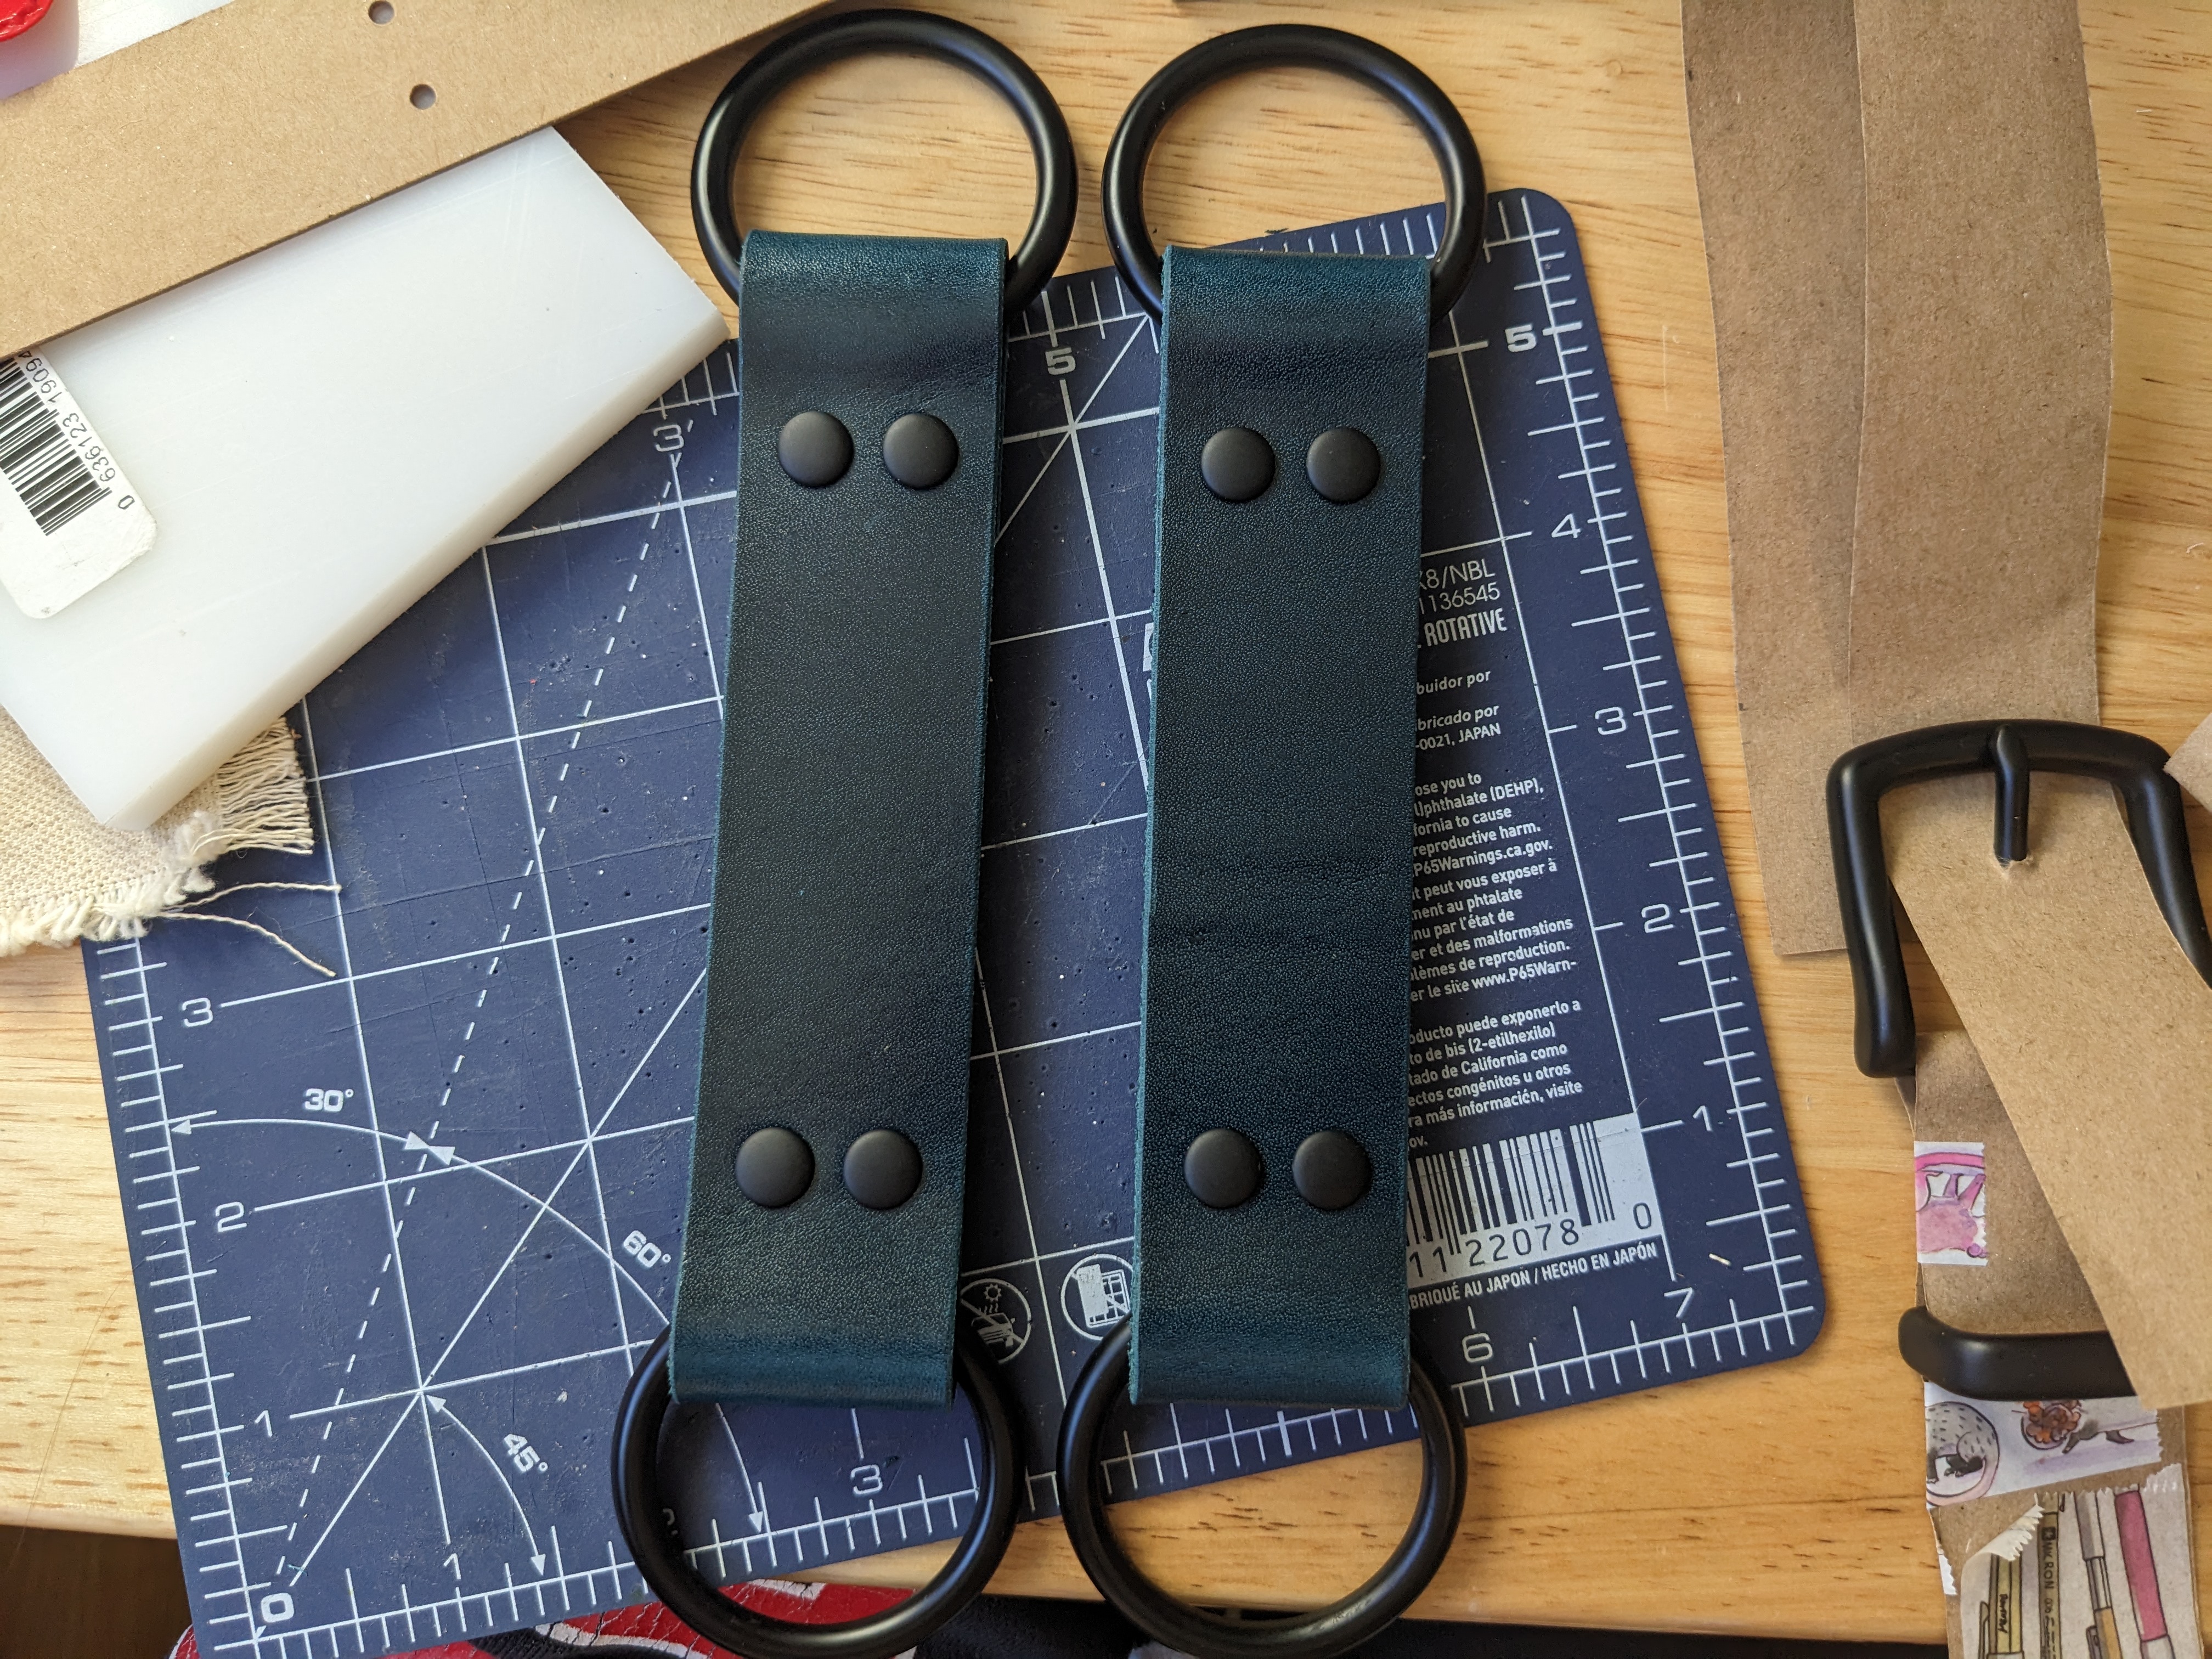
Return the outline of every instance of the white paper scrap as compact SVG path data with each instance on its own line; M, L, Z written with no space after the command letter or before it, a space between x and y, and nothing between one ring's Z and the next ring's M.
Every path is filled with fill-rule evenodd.
M1992 1401L1957 1396L1930 1382L1925 1383L1926 1495L1930 1506L1958 1503L2156 1464L2162 1457L2156 1413L2132 1396L2070 1401Z

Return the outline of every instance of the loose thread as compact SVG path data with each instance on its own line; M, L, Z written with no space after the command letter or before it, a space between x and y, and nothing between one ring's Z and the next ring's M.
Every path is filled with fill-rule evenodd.
M343 890L337 884L313 884L274 881L240 883L184 901L176 908L206 903L237 892L252 890L291 890L330 893L337 893Z
M258 933L275 943L308 968L327 978L336 978L336 971L305 954L272 930L260 924L244 919L173 908L161 913L161 920L214 922L238 927Z

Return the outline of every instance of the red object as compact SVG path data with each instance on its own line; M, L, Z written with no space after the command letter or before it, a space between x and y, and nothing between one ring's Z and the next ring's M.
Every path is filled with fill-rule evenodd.
M43 19L50 9L52 0L0 0L0 41L3 41L25 33Z
M657 1601L555 1622L534 1630L483 1638L483 1646L463 1639L416 1650L399 1659L591 1659L595 1649L598 1659L738 1659L699 1638ZM797 1583L769 1579L726 1589L724 1595L764 1614L797 1624L838 1624L871 1614L906 1598L908 1591L840 1584ZM202 1659L193 1631L186 1629L168 1659Z

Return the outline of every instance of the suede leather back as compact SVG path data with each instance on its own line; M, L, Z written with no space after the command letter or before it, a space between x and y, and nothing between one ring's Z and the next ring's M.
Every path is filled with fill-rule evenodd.
M1136 1397L1396 1406L1406 1398L1408 1321L1403 1253L1411 869L1424 394L1429 336L1427 264L1418 259L1174 249L1166 254L1152 750L1137 1200L1137 1291L1132 1389ZM1235 1209L1209 1210L1185 1186L1182 1160L1193 1138L1214 1127L1238 1130L1260 1147L1267 1176L1259 1195ZM1374 1179L1364 1199L1336 1212L1310 1207L1292 1188L1292 1158L1304 1137L1323 1128L1349 1133L1367 1152ZM1378 486L1349 506L1325 501L1306 481L1306 447L1320 432L1347 425L1366 434L1383 457ZM1207 438L1226 426L1258 430L1277 456L1274 483L1255 501L1230 505L1206 490L1198 465Z
M738 532L705 1030L671 1364L678 1399L927 1407L949 1399L968 1117L972 975L992 550L997 510L1005 248L1002 243L755 233L744 244ZM865 1209L844 1188L840 1164L854 1137L880 1127L899 1130L921 1152L921 1188L896 1210ZM788 1208L763 1210L738 1191L733 1159L746 1136L769 1125L796 1131L815 1155L812 1186ZM879 452L890 422L915 410L942 419L959 443L956 471L934 489L912 491L889 477ZM853 465L836 483L807 489L786 475L776 453L782 423L802 410L827 410L852 434Z

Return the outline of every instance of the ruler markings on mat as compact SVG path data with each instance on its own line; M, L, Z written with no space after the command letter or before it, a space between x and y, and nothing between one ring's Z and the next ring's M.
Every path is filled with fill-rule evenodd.
M224 866L230 881L329 879L341 893L243 892L216 908L264 923L334 972L324 978L240 930L174 926L85 952L165 1453L203 1651L313 1659L395 1651L621 1605L645 1594L613 1524L605 1459L615 1400L672 1302L706 956L734 483L735 362L720 350L313 694L296 713L321 837L313 861L249 854ZM1788 1356L1817 1332L1823 1307L1729 890L1571 223L1549 198L1516 191L1491 198L1484 261L1431 350L1420 655L1408 1261L1415 1333L1477 1423ZM1024 1408L1025 1514L1055 1511L1051 1449L1069 1382L1133 1299L1131 1174L1150 693L1157 331L1108 271L1056 280L1010 338L975 1006L973 1139L960 1312L1006 1368ZM975 1500L973 1428L962 1413L710 1407L674 1416L666 1467L695 1564L724 1579L789 1572L958 1532ZM1407 1413L1190 1404L1126 1413L1104 1473L1116 1497L1156 1492L1411 1437ZM1270 246L1427 254L1436 215L1425 210L1272 240Z

